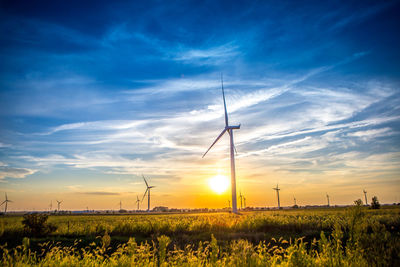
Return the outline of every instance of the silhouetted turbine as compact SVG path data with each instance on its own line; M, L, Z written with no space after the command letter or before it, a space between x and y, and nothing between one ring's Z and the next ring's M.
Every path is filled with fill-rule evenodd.
M234 153L235 149L233 135L233 130L238 129L240 129L240 125L234 126L229 126L228 120L228 116L226 106L225 96L224 93L223 80L222 73L221 75L221 83L223 100L224 104L225 120L225 127L218 137L216 139L208 149L203 155L202 157L204 157L208 152L226 132L228 132L230 136L230 148L231 170L231 180L232 202L232 211L233 213L237 213L237 206L236 185L235 163Z
M282 190L278 187L278 183L276 188L271 188L274 190L276 190L277 194L278 208L279 210L280 208L280 204L279 191Z
M368 205L367 198L367 192L364 188L363 192L365 197L365 205Z
M0 205L0 206L4 204L5 204L5 209L4 213L6 214L8 206L9 201L10 202L14 202L10 200L9 200L7 196L7 193L5 193L5 199Z
M150 209L150 189L156 187L154 186L149 186L144 176L145 175L142 175L145 183L146 185L146 190L143 196L142 200L142 202L147 192L148 198L148 208L147 210L149 213Z

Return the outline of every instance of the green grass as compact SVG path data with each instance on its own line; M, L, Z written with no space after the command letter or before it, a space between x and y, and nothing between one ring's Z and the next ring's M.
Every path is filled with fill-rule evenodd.
M9 216L0 218L0 229L2 260L3 265L66 265L70 266L77 265L181 265L196 266L200 265L221 266L225 265L262 266L286 265L291 266L342 266L346 265L357 266L391 266L400 264L400 207L392 206L377 210L370 210L363 207L253 212L244 212L241 216L225 213L142 215L70 215L50 216L48 222L57 225L57 230L46 237L26 239L21 222L23 217Z

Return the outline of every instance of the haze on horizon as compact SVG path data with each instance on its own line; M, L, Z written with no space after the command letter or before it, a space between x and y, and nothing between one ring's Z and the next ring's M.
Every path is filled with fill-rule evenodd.
M230 198L230 189L219 195L209 188L209 179L217 175L230 176L228 136L226 136L202 159L202 155L224 126L220 78L223 72L227 106L230 122L241 123L241 129L235 132L237 191L245 194L248 206L276 206L276 196L272 188L279 182L281 206L292 205L294 195L299 205L321 205L326 203L326 191L331 197L331 205L351 204L357 198L364 200L362 190L368 190L368 201L376 194L381 203L400 202L400 62L398 25L399 1L364 1L291 3L268 1L206 1L200 4L192 1L169 1L167 5L157 1L131 2L87 1L78 3L47 1L1 1L0 11L0 201L6 191L10 200L9 210L46 210L51 200L63 199L62 209L118 209L120 199L124 209L135 209L136 196L142 197L145 190L142 174L153 184L151 206L167 206L171 208L225 208Z

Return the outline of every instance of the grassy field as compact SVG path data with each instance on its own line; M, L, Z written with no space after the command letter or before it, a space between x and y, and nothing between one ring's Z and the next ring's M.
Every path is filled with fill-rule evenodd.
M225 213L138 215L51 215L47 222L57 227L54 232L34 237L29 235L22 223L23 218L19 216L5 216L0 219L1 252L3 265L62 265L69 266L122 265L157 266L161 265L212 266L234 265L241 266L369 266L400 266L400 209L397 205L374 210L363 207L252 212L243 212L241 216Z

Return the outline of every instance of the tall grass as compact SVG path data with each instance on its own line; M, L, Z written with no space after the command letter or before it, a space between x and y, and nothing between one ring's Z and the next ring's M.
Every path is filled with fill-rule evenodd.
M4 266L40 265L63 266L126 266L130 265L145 266L285 266L400 266L400 216L398 208L371 212L361 207L354 207L349 209L331 210L310 210L251 213L240 216L224 214L178 215L117 216L53 216L50 221L59 227L57 231L47 238L60 239L64 237L79 238L73 244L67 245L62 242L52 241L42 242L38 248L32 244L39 240L25 238L20 240L20 245L11 247L4 244L0 248L2 257L1 262ZM10 231L18 235L22 235L16 223L12 226L7 222L16 222L19 218L3 218L1 221L2 237L10 237ZM121 236L127 237L126 242L115 242Z

